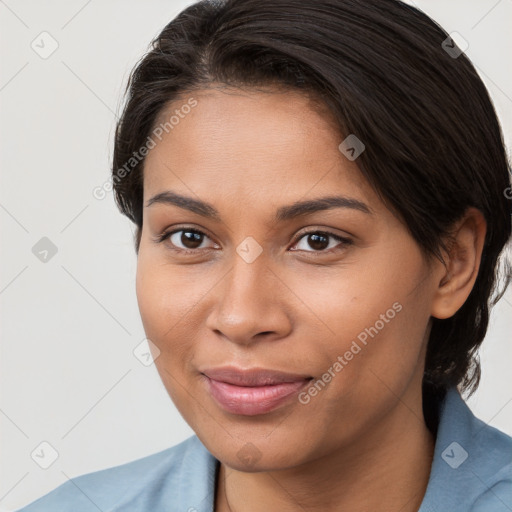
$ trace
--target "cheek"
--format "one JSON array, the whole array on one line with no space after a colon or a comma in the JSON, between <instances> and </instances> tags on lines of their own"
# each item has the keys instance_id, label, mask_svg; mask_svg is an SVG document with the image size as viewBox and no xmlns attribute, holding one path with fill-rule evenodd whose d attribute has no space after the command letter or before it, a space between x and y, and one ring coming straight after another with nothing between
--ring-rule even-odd
<instances>
[{"instance_id":1,"label":"cheek","mask_svg":"<svg viewBox=\"0 0 512 512\"><path fill-rule=\"evenodd\" d=\"M137 300L141 318L144 328L147 337L156 344L161 352L161 359L167 359L167 355L172 352L175 356L185 351L187 346L186 337L177 333L187 332L187 315L193 307L196 300L191 286L182 283L179 277L179 272L173 272L169 266L141 250L139 256L137 264L136 287Z\"/></svg>"},{"instance_id":2,"label":"cheek","mask_svg":"<svg viewBox=\"0 0 512 512\"><path fill-rule=\"evenodd\" d=\"M158 349L158 356L154 362L163 384L173 402L183 414L188 415L190 395L184 391L188 388L188 363L193 359L194 339L198 338L194 330L195 326L190 322L190 313L195 303L193 294L183 291L188 289L165 264L155 262L156 258L152 259L141 249L137 263L136 292L139 310L146 337L150 339Z\"/></svg>"},{"instance_id":3,"label":"cheek","mask_svg":"<svg viewBox=\"0 0 512 512\"><path fill-rule=\"evenodd\" d=\"M329 328L330 336L325 337L321 347L326 371L338 361L338 365L330 371L341 377L333 380L335 393L356 387L356 383L368 391L376 386L382 387L384 382L398 390L404 387L422 362L421 356L424 345L424 336L429 320L429 296L425 285L425 268L419 252L412 246L408 252L403 249L387 256L380 253L373 263L359 267L354 266L340 272L336 278L315 282L310 289L311 306ZM341 363L338 356L342 357Z\"/></svg>"}]
</instances>

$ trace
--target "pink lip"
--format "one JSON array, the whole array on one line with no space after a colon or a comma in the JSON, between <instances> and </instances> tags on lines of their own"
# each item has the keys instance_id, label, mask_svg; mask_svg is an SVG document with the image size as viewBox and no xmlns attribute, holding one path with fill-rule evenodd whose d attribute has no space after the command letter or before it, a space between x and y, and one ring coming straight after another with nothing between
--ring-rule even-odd
<instances>
[{"instance_id":1,"label":"pink lip","mask_svg":"<svg viewBox=\"0 0 512 512\"><path fill-rule=\"evenodd\" d=\"M206 383L209 391L218 404L225 410L234 414L251 415L264 414L284 404L286 400L309 382L312 377L256 368L248 370L242 370L232 367L222 367L224 368L207 369L202 372L206 379Z\"/></svg>"}]
</instances>

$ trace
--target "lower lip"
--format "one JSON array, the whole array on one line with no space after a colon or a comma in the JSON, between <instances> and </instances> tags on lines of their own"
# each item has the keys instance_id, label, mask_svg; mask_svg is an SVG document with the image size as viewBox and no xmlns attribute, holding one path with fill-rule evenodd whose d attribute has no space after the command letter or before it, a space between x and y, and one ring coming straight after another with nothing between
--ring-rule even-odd
<instances>
[{"instance_id":1,"label":"lower lip","mask_svg":"<svg viewBox=\"0 0 512 512\"><path fill-rule=\"evenodd\" d=\"M269 412L284 404L293 395L308 384L311 379L264 386L251 387L239 386L211 379L205 375L210 393L219 405L228 412L236 414L252 416Z\"/></svg>"}]
</instances>

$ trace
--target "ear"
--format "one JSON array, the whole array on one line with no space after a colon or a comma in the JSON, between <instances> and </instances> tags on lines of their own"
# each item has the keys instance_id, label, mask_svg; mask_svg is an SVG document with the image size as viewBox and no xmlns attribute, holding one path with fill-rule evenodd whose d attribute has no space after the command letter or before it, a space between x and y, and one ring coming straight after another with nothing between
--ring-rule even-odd
<instances>
[{"instance_id":1,"label":"ear","mask_svg":"<svg viewBox=\"0 0 512 512\"><path fill-rule=\"evenodd\" d=\"M440 278L434 293L432 305L431 316L441 319L445 319L454 315L464 303L469 295L477 278L487 227L483 214L476 208L471 207L466 210L463 218L456 223L453 230L453 240L450 238L449 251L443 255L445 259L446 265L441 265Z\"/></svg>"}]
</instances>

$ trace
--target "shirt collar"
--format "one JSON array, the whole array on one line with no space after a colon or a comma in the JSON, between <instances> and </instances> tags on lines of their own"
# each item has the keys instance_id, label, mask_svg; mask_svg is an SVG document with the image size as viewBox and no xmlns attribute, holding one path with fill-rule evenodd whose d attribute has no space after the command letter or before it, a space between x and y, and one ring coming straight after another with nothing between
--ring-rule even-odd
<instances>
[{"instance_id":1,"label":"shirt collar","mask_svg":"<svg viewBox=\"0 0 512 512\"><path fill-rule=\"evenodd\" d=\"M440 418L430 476L423 502L418 512L438 512L446 510L453 512L470 510L474 503L498 481L500 471L511 462L509 437L475 417L455 386L448 390L440 406Z\"/></svg>"}]
</instances>

